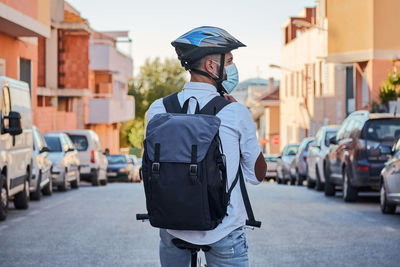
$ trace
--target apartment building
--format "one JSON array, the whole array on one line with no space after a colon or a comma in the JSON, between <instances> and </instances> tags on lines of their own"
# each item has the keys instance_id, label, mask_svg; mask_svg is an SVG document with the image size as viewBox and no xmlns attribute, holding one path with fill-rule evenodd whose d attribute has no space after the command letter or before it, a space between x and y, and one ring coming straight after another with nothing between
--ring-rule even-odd
<instances>
[{"instance_id":1,"label":"apartment building","mask_svg":"<svg viewBox=\"0 0 400 267\"><path fill-rule=\"evenodd\" d=\"M36 104L36 88L38 72L38 40L42 38L46 38L50 37L50 0L40 0L34 1L26 0L14 1L0 0L0 76L6 76L15 79L25 81L30 86L34 112ZM35 112L33 118L35 122L39 119Z\"/></svg>"},{"instance_id":2,"label":"apartment building","mask_svg":"<svg viewBox=\"0 0 400 267\"><path fill-rule=\"evenodd\" d=\"M87 119L87 108L89 99L91 95L89 83L89 42L91 30L88 21L82 18L77 10L76 10L66 2L62 0L51 0L50 5L51 29L49 38L39 38L38 45L38 53L39 59L37 85L38 83L37 96L37 113L40 117L36 123L39 129L43 132L47 132L56 130L77 129L84 129Z\"/></svg>"},{"instance_id":3,"label":"apartment building","mask_svg":"<svg viewBox=\"0 0 400 267\"><path fill-rule=\"evenodd\" d=\"M91 92L92 96L89 100L88 111L88 119L85 127L93 130L98 134L103 146L109 148L111 153L119 153L119 142L120 122L134 119L135 103L133 96L128 96L128 79L131 78L133 71L133 63L131 58L118 50L117 45L119 41L126 42L130 42L128 31L116 31L114 32L92 32L90 43L90 55L91 87Z\"/></svg>"}]
</instances>

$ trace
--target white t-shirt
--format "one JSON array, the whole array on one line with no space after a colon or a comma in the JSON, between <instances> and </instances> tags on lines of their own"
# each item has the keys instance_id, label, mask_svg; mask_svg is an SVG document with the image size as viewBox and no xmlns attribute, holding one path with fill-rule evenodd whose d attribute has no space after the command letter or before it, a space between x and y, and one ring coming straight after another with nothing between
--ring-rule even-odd
<instances>
[{"instance_id":1,"label":"white t-shirt","mask_svg":"<svg viewBox=\"0 0 400 267\"><path fill-rule=\"evenodd\" d=\"M233 102L222 109L217 115L221 120L221 124L219 133L222 144L223 151L226 157L228 183L229 187L235 179L240 161L245 179L252 184L259 184L254 171L255 163L260 153L260 149L257 141L256 132L256 127L249 111L245 106L237 102ZM239 181L231 193L230 204L227 211L228 215L223 220L215 229L207 231L195 231L167 230L171 235L188 242L201 245L207 244L211 244L218 241L226 236L235 229L244 225L247 218L247 215L241 194ZM214 86L207 83L190 82L185 84L184 88L178 95L178 99L182 108L185 101L190 97L195 97L199 103L200 109L206 105L209 101L219 94ZM149 121L157 114L166 112L163 104L162 99L157 99L150 107L147 114ZM196 101L192 98L189 104L188 113L194 114L196 106ZM240 159L239 147L243 157Z\"/></svg>"}]
</instances>

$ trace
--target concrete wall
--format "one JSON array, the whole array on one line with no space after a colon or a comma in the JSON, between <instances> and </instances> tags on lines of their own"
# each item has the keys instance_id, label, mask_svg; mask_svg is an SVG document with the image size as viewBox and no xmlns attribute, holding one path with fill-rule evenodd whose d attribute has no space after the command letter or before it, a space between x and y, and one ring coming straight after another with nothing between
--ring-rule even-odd
<instances>
[{"instance_id":1,"label":"concrete wall","mask_svg":"<svg viewBox=\"0 0 400 267\"><path fill-rule=\"evenodd\" d=\"M46 133L50 131L58 130L77 129L77 112L69 112L57 111L57 107L38 107L37 110L38 116L40 119L35 123L39 129L42 133Z\"/></svg>"},{"instance_id":2,"label":"concrete wall","mask_svg":"<svg viewBox=\"0 0 400 267\"><path fill-rule=\"evenodd\" d=\"M372 48L374 39L373 36L374 21L373 16L374 4L374 0L328 0L327 3L328 33L328 53L340 53L352 51L368 50Z\"/></svg>"}]
</instances>

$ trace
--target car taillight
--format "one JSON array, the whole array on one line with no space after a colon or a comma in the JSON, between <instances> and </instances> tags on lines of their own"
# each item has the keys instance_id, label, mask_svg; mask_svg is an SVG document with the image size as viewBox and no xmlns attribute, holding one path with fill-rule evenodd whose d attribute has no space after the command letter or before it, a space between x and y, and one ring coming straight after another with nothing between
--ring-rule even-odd
<instances>
[{"instance_id":1,"label":"car taillight","mask_svg":"<svg viewBox=\"0 0 400 267\"><path fill-rule=\"evenodd\" d=\"M307 156L304 156L303 158L306 163L307 161Z\"/></svg>"},{"instance_id":2,"label":"car taillight","mask_svg":"<svg viewBox=\"0 0 400 267\"><path fill-rule=\"evenodd\" d=\"M95 150L91 150L91 160L90 158L91 163L95 163L96 162L95 157Z\"/></svg>"},{"instance_id":3,"label":"car taillight","mask_svg":"<svg viewBox=\"0 0 400 267\"><path fill-rule=\"evenodd\" d=\"M357 167L357 171L369 171L369 166L363 165L358 165Z\"/></svg>"}]
</instances>

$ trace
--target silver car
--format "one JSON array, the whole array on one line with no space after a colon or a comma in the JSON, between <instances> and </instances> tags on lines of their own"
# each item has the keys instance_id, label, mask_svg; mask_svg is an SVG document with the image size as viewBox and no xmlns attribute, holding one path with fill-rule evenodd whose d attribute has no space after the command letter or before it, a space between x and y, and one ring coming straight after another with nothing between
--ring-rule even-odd
<instances>
[{"instance_id":1,"label":"silver car","mask_svg":"<svg viewBox=\"0 0 400 267\"><path fill-rule=\"evenodd\" d=\"M80 178L79 167L80 163L77 151L74 146L70 138L64 133L50 133L43 136L50 150L49 157L53 164L51 172L52 174L53 184L57 186L59 191L65 191L69 183L73 189L79 188Z\"/></svg>"},{"instance_id":2,"label":"silver car","mask_svg":"<svg viewBox=\"0 0 400 267\"><path fill-rule=\"evenodd\" d=\"M292 173L294 173L294 175L295 181L293 181L293 177L291 183L291 184L295 185L295 183L300 186L303 185L303 181L306 179L307 173L307 169L308 153L309 145L314 141L314 137L308 137L303 139L303 140L300 144L298 151L294 160L293 159L292 168Z\"/></svg>"},{"instance_id":3,"label":"silver car","mask_svg":"<svg viewBox=\"0 0 400 267\"><path fill-rule=\"evenodd\" d=\"M267 164L267 170L265 178L268 179L272 178L272 179L276 180L277 172L277 162L279 155L277 154L264 154L264 157Z\"/></svg>"},{"instance_id":4,"label":"silver car","mask_svg":"<svg viewBox=\"0 0 400 267\"><path fill-rule=\"evenodd\" d=\"M282 153L278 158L277 163L277 175L276 182L279 184L283 183L285 184L289 181L290 181L291 176L290 175L290 167L292 163L292 162L296 155L299 147L299 144L288 144L290 145L286 145Z\"/></svg>"},{"instance_id":5,"label":"silver car","mask_svg":"<svg viewBox=\"0 0 400 267\"><path fill-rule=\"evenodd\" d=\"M382 213L389 214L394 214L396 211L396 205L400 205L400 139L399 139L393 149L391 158L386 163L384 168L381 173L380 203Z\"/></svg>"},{"instance_id":6,"label":"silver car","mask_svg":"<svg viewBox=\"0 0 400 267\"><path fill-rule=\"evenodd\" d=\"M40 200L42 192L44 196L45 195L52 195L52 180L50 171L52 166L52 162L49 158L49 150L45 141L40 133L37 128L38 127L33 126L32 128L34 145L33 156L32 163L33 161L32 173L32 177L30 185L30 200Z\"/></svg>"},{"instance_id":7,"label":"silver car","mask_svg":"<svg viewBox=\"0 0 400 267\"><path fill-rule=\"evenodd\" d=\"M324 170L324 160L326 156L329 151L329 139L334 136L335 136L340 126L334 125L328 125L320 128L313 143L312 142L308 151L308 157L307 164L308 168L307 179L307 188L313 188L315 187L318 191L322 191L324 188L325 179Z\"/></svg>"}]
</instances>

